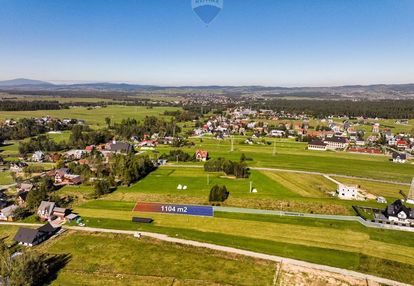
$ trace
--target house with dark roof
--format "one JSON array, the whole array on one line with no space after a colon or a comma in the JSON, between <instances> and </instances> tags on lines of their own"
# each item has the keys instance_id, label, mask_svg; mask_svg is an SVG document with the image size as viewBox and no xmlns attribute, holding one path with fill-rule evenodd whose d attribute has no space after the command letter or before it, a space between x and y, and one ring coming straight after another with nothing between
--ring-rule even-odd
<instances>
[{"instance_id":1,"label":"house with dark roof","mask_svg":"<svg viewBox=\"0 0 414 286\"><path fill-rule=\"evenodd\" d=\"M13 221L15 217L14 213L18 208L18 206L16 205L11 205L7 207L2 209L0 212L0 220L7 221Z\"/></svg>"},{"instance_id":2,"label":"house with dark roof","mask_svg":"<svg viewBox=\"0 0 414 286\"><path fill-rule=\"evenodd\" d=\"M55 203L54 202L42 201L37 211L37 214L41 220L47 220L51 219L53 215L53 211L55 207Z\"/></svg>"},{"instance_id":3,"label":"house with dark roof","mask_svg":"<svg viewBox=\"0 0 414 286\"><path fill-rule=\"evenodd\" d=\"M409 208L403 204L404 203L400 200L396 200L395 202L387 206L387 207L384 212L384 216L391 222L404 223L408 224L406 223L414 224L414 210L413 208Z\"/></svg>"},{"instance_id":4,"label":"house with dark roof","mask_svg":"<svg viewBox=\"0 0 414 286\"><path fill-rule=\"evenodd\" d=\"M106 145L106 150L107 150L113 153L129 153L133 151L134 149L132 145L128 143L124 142L118 142L114 140L114 141Z\"/></svg>"},{"instance_id":5,"label":"house with dark roof","mask_svg":"<svg viewBox=\"0 0 414 286\"><path fill-rule=\"evenodd\" d=\"M344 149L348 147L349 146L349 142L347 138L336 136L331 136L333 137L328 138L330 137L325 138L324 143L327 144L327 149L332 150Z\"/></svg>"},{"instance_id":6,"label":"house with dark roof","mask_svg":"<svg viewBox=\"0 0 414 286\"><path fill-rule=\"evenodd\" d=\"M19 228L19 229L14 238L14 239L18 244L28 246L33 246L37 245L46 240L56 233L60 230L60 227L56 228L54 227L49 223L46 224L36 229L24 228Z\"/></svg>"},{"instance_id":7,"label":"house with dark roof","mask_svg":"<svg viewBox=\"0 0 414 286\"><path fill-rule=\"evenodd\" d=\"M392 161L395 163L405 163L407 159L407 155L405 153L401 153L395 152L392 154Z\"/></svg>"},{"instance_id":8,"label":"house with dark roof","mask_svg":"<svg viewBox=\"0 0 414 286\"><path fill-rule=\"evenodd\" d=\"M326 151L327 149L327 144L322 141L323 140L316 139L311 141L308 144L308 150Z\"/></svg>"}]
</instances>

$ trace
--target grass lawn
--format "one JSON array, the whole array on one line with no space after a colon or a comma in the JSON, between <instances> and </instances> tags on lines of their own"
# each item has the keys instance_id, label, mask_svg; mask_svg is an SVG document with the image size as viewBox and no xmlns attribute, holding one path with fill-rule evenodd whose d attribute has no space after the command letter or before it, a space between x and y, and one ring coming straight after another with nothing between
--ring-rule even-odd
<instances>
[{"instance_id":1,"label":"grass lawn","mask_svg":"<svg viewBox=\"0 0 414 286\"><path fill-rule=\"evenodd\" d=\"M14 182L12 178L9 171L0 171L0 185L9 185L14 183Z\"/></svg>"},{"instance_id":2,"label":"grass lawn","mask_svg":"<svg viewBox=\"0 0 414 286\"><path fill-rule=\"evenodd\" d=\"M210 285L214 284L221 285L227 284L238 285L272 285L273 277L276 264L269 262L202 249L172 244L149 239L137 239L130 236L107 234L97 234L68 232L56 240L47 242L38 248L53 254L70 254L70 260L51 285L109 285L135 285Z\"/></svg>"}]
</instances>

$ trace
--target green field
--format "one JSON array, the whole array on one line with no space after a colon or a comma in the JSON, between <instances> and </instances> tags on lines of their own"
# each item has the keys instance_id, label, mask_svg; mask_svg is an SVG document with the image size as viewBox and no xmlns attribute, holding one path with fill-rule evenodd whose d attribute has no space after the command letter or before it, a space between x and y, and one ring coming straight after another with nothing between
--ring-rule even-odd
<instances>
[{"instance_id":1,"label":"green field","mask_svg":"<svg viewBox=\"0 0 414 286\"><path fill-rule=\"evenodd\" d=\"M124 202L95 201L74 209L84 217L87 226L107 228L149 231L163 233L184 238L203 241L292 258L370 273L407 282L414 282L414 274L405 275L396 270L401 268L412 269L410 273L414 273L414 248L412 244L414 233L368 229L356 222L341 222L337 221L293 218L283 218L275 216L216 213L215 218L191 217L185 216L142 213L134 213L130 211L134 203ZM152 217L155 221L152 225L133 224L130 220L132 216ZM374 268L370 265L375 261L381 262L383 266Z\"/></svg>"},{"instance_id":2,"label":"green field","mask_svg":"<svg viewBox=\"0 0 414 286\"><path fill-rule=\"evenodd\" d=\"M80 107L58 110L51 110L43 111L45 110L29 111L8 111L0 113L0 120L8 119L9 118L18 119L22 118L43 117L47 115L61 119L66 118L72 118L85 120L87 124L91 125L94 127L105 127L105 118L108 117L114 122L119 122L123 119L130 118L141 120L145 118L145 116L160 116L167 110L172 111L177 110L180 108L166 107L160 107L148 108L140 106L127 106L113 105L103 108L96 108L88 110L88 108Z\"/></svg>"},{"instance_id":3,"label":"green field","mask_svg":"<svg viewBox=\"0 0 414 286\"><path fill-rule=\"evenodd\" d=\"M182 246L149 239L136 239L131 236L108 234L97 234L73 232L68 232L53 241L46 242L36 249L55 255L69 255L69 262L58 274L52 285L109 285L148 285L229 285L272 285L273 277L276 264L274 263L197 248Z\"/></svg>"},{"instance_id":4,"label":"green field","mask_svg":"<svg viewBox=\"0 0 414 286\"><path fill-rule=\"evenodd\" d=\"M289 140L276 141L276 153L273 157L273 147L271 139L266 139L271 145L256 145L238 144L244 139L235 138L234 152L230 152L231 148L231 142L229 139L225 140L217 140L208 138L198 139L195 138L191 140L196 144L195 148L185 148L184 150L190 153L194 153L197 148L203 149L208 151L211 158L222 157L234 160L239 160L242 153L254 160L247 162L250 167L261 167L287 169L310 171L332 174L337 174L371 178L391 180L410 183L414 173L414 164L410 163L404 164L397 164L390 162L389 157L385 156L374 156L348 153L344 152L323 152L306 150L307 143L300 143ZM167 147L158 147L160 152L167 151Z\"/></svg>"},{"instance_id":5,"label":"green field","mask_svg":"<svg viewBox=\"0 0 414 286\"><path fill-rule=\"evenodd\" d=\"M13 180L11 176L10 177L10 172L8 171L0 171L0 185L9 185L13 183Z\"/></svg>"}]
</instances>

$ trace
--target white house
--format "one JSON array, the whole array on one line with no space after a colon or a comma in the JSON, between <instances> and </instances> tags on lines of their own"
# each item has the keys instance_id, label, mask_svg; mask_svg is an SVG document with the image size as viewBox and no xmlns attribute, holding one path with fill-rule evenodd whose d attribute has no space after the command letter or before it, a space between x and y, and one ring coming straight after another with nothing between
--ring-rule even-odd
<instances>
[{"instance_id":1,"label":"white house","mask_svg":"<svg viewBox=\"0 0 414 286\"><path fill-rule=\"evenodd\" d=\"M325 151L327 150L327 144L319 140L314 140L308 143L308 150Z\"/></svg>"},{"instance_id":2,"label":"white house","mask_svg":"<svg viewBox=\"0 0 414 286\"><path fill-rule=\"evenodd\" d=\"M269 136L274 137L283 137L285 135L285 131L279 130L271 130L269 134Z\"/></svg>"},{"instance_id":3,"label":"white house","mask_svg":"<svg viewBox=\"0 0 414 286\"><path fill-rule=\"evenodd\" d=\"M43 162L45 158L45 154L41 151L36 151L32 156L32 161L39 162Z\"/></svg>"},{"instance_id":4,"label":"white house","mask_svg":"<svg viewBox=\"0 0 414 286\"><path fill-rule=\"evenodd\" d=\"M349 186L341 184L339 184L337 190L337 194L338 198L346 200L357 200L359 195L358 188L357 186Z\"/></svg>"},{"instance_id":5,"label":"white house","mask_svg":"<svg viewBox=\"0 0 414 286\"><path fill-rule=\"evenodd\" d=\"M343 137L340 137L334 136L330 138L326 138L324 141L325 144L327 144L327 149L331 150L344 149L348 147L349 143L347 139Z\"/></svg>"},{"instance_id":6,"label":"white house","mask_svg":"<svg viewBox=\"0 0 414 286\"><path fill-rule=\"evenodd\" d=\"M394 152L392 155L392 159L394 163L402 163L402 164L406 162L407 157L406 154L402 153L400 153Z\"/></svg>"}]
</instances>

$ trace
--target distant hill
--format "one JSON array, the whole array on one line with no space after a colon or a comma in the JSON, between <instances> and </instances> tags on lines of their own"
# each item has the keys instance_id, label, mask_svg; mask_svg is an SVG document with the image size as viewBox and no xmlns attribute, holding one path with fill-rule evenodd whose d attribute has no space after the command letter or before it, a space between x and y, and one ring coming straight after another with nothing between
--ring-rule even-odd
<instances>
[{"instance_id":1,"label":"distant hill","mask_svg":"<svg viewBox=\"0 0 414 286\"><path fill-rule=\"evenodd\" d=\"M52 92L62 91L91 92L159 92L196 93L220 93L224 95L235 96L249 96L253 95L258 96L264 96L269 98L276 97L324 98L327 99L344 98L355 99L361 98L372 99L399 99L414 98L414 84L389 84L365 85L355 85L324 87L288 87L250 86L220 86L216 85L204 86L163 86L122 83L99 82L95 83L61 84L54 84L42 81L21 78L4 81L0 81L0 90L21 92L25 91Z\"/></svg>"},{"instance_id":2,"label":"distant hill","mask_svg":"<svg viewBox=\"0 0 414 286\"><path fill-rule=\"evenodd\" d=\"M38 85L47 86L52 86L52 84L47 82L36 80L27 79L23 78L17 78L19 79L14 79L10 80L0 81L0 87L5 87L24 86L34 86Z\"/></svg>"}]
</instances>

